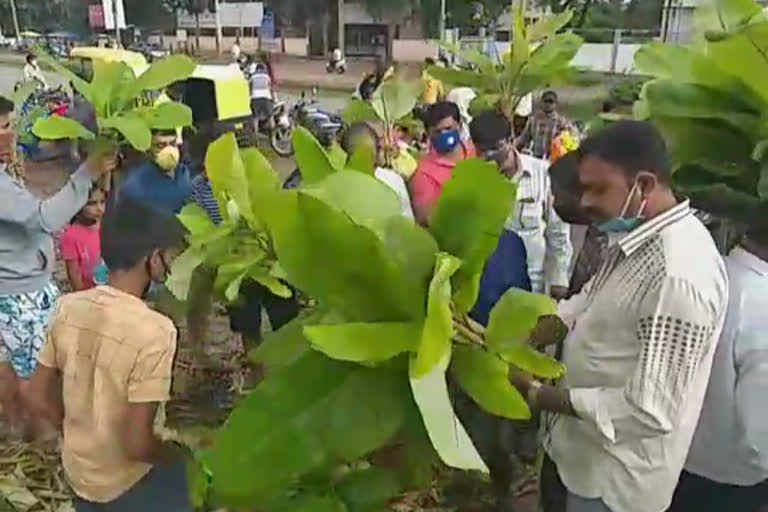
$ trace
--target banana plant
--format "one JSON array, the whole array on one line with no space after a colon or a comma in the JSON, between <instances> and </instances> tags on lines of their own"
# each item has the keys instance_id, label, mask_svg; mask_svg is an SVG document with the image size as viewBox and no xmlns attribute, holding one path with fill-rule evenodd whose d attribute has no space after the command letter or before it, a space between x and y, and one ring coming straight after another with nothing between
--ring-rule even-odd
<instances>
[{"instance_id":1,"label":"banana plant","mask_svg":"<svg viewBox=\"0 0 768 512\"><path fill-rule=\"evenodd\" d=\"M516 187L501 175L495 165L476 158L458 164L444 190L429 231L402 217L395 193L373 176L367 164L339 169L307 131L298 131L293 141L304 182L298 190L281 190L273 169L257 150L239 151L232 135L226 135L210 148L207 160L213 191L226 220L215 227L197 206L187 206L179 216L189 230L189 248L173 263L171 289L186 289L190 269L202 262L215 268L225 290L236 290L242 276L260 281L266 275L297 288L312 299L313 306L297 319L267 337L251 358L267 366L267 378L243 399L218 434L214 448L197 454L198 466L191 479L197 504L275 510L379 510L404 490L428 484L435 461L466 470L488 471L471 439L453 410L446 381L448 373L486 412L512 420L531 417L524 399L508 380L512 367L546 378L560 378L565 368L527 345L527 336L541 315L555 313L555 304L547 297L516 290L507 293L493 311L487 330L472 322L467 315L476 300L483 265L496 248ZM397 448L401 454L394 463L384 461Z\"/></svg>"},{"instance_id":2,"label":"banana plant","mask_svg":"<svg viewBox=\"0 0 768 512\"><path fill-rule=\"evenodd\" d=\"M162 90L175 82L189 78L197 65L186 56L177 55L155 62L138 77L126 63L93 59L93 77L91 82L86 81L48 55L40 52L40 59L71 83L74 87L94 108L98 129L95 133L73 119L56 115L37 120L32 129L34 134L41 139L55 140L66 139L83 139L91 142L97 147L113 147L126 142L139 151L146 151L151 147L151 130L168 130L192 125L192 113L188 106L175 102L169 102L154 106L148 105L144 98L145 93Z\"/></svg>"},{"instance_id":3,"label":"banana plant","mask_svg":"<svg viewBox=\"0 0 768 512\"><path fill-rule=\"evenodd\" d=\"M645 85L635 106L635 117L652 121L663 133L673 155L674 181L680 190L691 197L694 204L712 213L742 221L750 219L760 202L768 201L768 45L768 18L760 5L752 0L718 1L709 6L699 8L696 14L697 26L696 43L688 46L673 45L656 42L646 45L636 55L635 68L655 78Z\"/></svg>"},{"instance_id":4,"label":"banana plant","mask_svg":"<svg viewBox=\"0 0 768 512\"><path fill-rule=\"evenodd\" d=\"M557 33L572 19L573 11L567 11L546 17L526 26L524 14L524 2L519 2L513 8L513 26L510 52L502 57L500 64L479 51L460 49L454 46L445 46L448 50L458 54L461 59L473 66L475 70L445 68L438 66L430 66L427 71L431 76L453 85L471 87L477 91L478 97L473 101L472 110L497 108L511 119L522 99L531 92L565 78L572 69L569 65L584 41L574 33Z\"/></svg>"}]
</instances>

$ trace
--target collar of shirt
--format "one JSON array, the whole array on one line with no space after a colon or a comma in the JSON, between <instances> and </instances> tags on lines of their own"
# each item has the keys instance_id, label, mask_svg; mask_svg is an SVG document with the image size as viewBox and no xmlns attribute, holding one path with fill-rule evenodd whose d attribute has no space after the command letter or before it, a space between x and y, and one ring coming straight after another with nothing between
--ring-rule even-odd
<instances>
[{"instance_id":1,"label":"collar of shirt","mask_svg":"<svg viewBox=\"0 0 768 512\"><path fill-rule=\"evenodd\" d=\"M760 276L768 276L768 263L747 250L740 247L736 247L732 251L729 256L730 259L749 269Z\"/></svg>"},{"instance_id":2,"label":"collar of shirt","mask_svg":"<svg viewBox=\"0 0 768 512\"><path fill-rule=\"evenodd\" d=\"M647 221L624 237L617 243L625 255L629 257L646 242L665 228L677 222L691 214L689 200L686 199L667 211Z\"/></svg>"},{"instance_id":3,"label":"collar of shirt","mask_svg":"<svg viewBox=\"0 0 768 512\"><path fill-rule=\"evenodd\" d=\"M454 167L459 163L439 154L435 150L431 150L420 163L420 171L429 176L439 183L443 184L451 177ZM473 157L473 147L466 143L462 143L464 155L461 160Z\"/></svg>"}]
</instances>

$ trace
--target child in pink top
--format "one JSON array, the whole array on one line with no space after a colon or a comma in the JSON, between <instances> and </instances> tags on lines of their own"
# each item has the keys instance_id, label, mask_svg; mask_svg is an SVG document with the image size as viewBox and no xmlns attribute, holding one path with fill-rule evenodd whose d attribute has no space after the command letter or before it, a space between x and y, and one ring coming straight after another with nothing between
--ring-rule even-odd
<instances>
[{"instance_id":1,"label":"child in pink top","mask_svg":"<svg viewBox=\"0 0 768 512\"><path fill-rule=\"evenodd\" d=\"M106 200L106 192L95 186L91 191L88 202L74 218L71 225L65 229L61 237L61 256L65 262L68 276L73 291L80 291L94 287L94 270L101 262L100 239L100 223L104 213Z\"/></svg>"}]
</instances>

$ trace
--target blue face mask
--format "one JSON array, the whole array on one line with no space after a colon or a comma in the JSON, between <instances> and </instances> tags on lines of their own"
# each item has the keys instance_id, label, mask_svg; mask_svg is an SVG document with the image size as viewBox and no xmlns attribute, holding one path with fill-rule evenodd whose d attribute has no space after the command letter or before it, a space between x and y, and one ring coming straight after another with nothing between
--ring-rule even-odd
<instances>
[{"instance_id":1,"label":"blue face mask","mask_svg":"<svg viewBox=\"0 0 768 512\"><path fill-rule=\"evenodd\" d=\"M638 190L637 181L633 186L626 200L620 216L595 225L598 230L604 233L627 233L634 230L645 220L643 214L647 201L643 200L636 215L631 217L626 217L626 212L632 198Z\"/></svg>"},{"instance_id":2,"label":"blue face mask","mask_svg":"<svg viewBox=\"0 0 768 512\"><path fill-rule=\"evenodd\" d=\"M431 138L431 142L434 149L440 154L444 155L451 152L461 143L461 139L459 131L455 129L450 130L445 130L436 135Z\"/></svg>"}]
</instances>

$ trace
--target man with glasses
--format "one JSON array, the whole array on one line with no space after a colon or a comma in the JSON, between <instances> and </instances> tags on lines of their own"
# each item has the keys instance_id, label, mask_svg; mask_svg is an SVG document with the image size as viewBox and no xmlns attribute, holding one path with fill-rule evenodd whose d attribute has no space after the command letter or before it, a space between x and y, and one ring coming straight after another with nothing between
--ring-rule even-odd
<instances>
[{"instance_id":1,"label":"man with glasses","mask_svg":"<svg viewBox=\"0 0 768 512\"><path fill-rule=\"evenodd\" d=\"M570 265L573 252L571 243L569 226L559 218L554 209L554 203L546 161L519 154L511 142L512 132L510 123L502 114L488 110L476 117L470 125L472 139L479 156L497 162L502 172L517 184L517 196L512 213L506 223L506 229L518 233L525 243L528 255L528 268L533 291L537 293L546 293L548 284L551 295L558 299L564 298L568 291Z\"/></svg>"},{"instance_id":2,"label":"man with glasses","mask_svg":"<svg viewBox=\"0 0 768 512\"><path fill-rule=\"evenodd\" d=\"M563 132L574 131L573 123L557 112L558 100L557 93L553 90L546 90L541 97L540 109L529 119L525 128L516 141L516 147L520 150L530 149L531 154L537 158L548 159L550 154L553 139Z\"/></svg>"}]
</instances>

